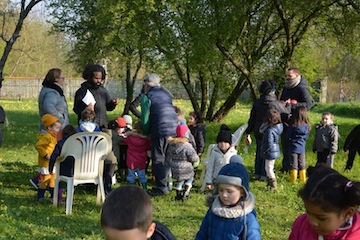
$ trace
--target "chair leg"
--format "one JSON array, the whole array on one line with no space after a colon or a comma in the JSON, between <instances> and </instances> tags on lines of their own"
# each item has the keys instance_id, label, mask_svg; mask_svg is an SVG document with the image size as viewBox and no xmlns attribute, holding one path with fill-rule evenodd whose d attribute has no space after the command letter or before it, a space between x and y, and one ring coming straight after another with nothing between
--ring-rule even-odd
<instances>
[{"instance_id":1,"label":"chair leg","mask_svg":"<svg viewBox=\"0 0 360 240\"><path fill-rule=\"evenodd\" d=\"M72 213L73 196L74 192L74 185L73 181L69 181L68 183L67 181L67 189L66 206L66 213L67 215Z\"/></svg>"},{"instance_id":2,"label":"chair leg","mask_svg":"<svg viewBox=\"0 0 360 240\"><path fill-rule=\"evenodd\" d=\"M205 190L206 185L205 178L206 170L206 166L203 166L202 174L200 175L204 176L202 178L201 192L203 193Z\"/></svg>"},{"instance_id":3,"label":"chair leg","mask_svg":"<svg viewBox=\"0 0 360 240\"><path fill-rule=\"evenodd\" d=\"M58 196L59 186L59 181L57 181L55 180L54 192L54 196ZM58 203L58 199L57 197L53 197L53 204L56 208Z\"/></svg>"}]
</instances>

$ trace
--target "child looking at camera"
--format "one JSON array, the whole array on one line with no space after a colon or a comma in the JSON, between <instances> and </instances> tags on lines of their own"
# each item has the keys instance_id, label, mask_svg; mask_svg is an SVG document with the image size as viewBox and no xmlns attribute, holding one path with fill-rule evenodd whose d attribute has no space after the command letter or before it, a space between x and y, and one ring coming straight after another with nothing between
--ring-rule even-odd
<instances>
[{"instance_id":1,"label":"child looking at camera","mask_svg":"<svg viewBox=\"0 0 360 240\"><path fill-rule=\"evenodd\" d=\"M360 182L351 181L346 177L329 167L319 166L314 168L307 182L298 194L303 200L306 212L298 217L293 224L289 240L322 240L339 239L353 240L360 239L360 214L357 209L360 204Z\"/></svg>"}]
</instances>

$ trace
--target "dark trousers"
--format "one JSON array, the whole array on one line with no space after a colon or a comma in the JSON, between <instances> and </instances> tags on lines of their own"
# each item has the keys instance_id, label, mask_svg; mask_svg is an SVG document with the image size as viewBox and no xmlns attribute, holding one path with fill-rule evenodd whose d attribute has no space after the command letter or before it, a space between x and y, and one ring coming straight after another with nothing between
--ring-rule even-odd
<instances>
[{"instance_id":1,"label":"dark trousers","mask_svg":"<svg viewBox=\"0 0 360 240\"><path fill-rule=\"evenodd\" d=\"M266 177L265 164L265 160L262 156L261 154L261 150L262 140L258 139L256 139L256 148L255 165L255 175L261 177Z\"/></svg>"},{"instance_id":2,"label":"dark trousers","mask_svg":"<svg viewBox=\"0 0 360 240\"><path fill-rule=\"evenodd\" d=\"M164 165L165 161L165 157L168 144L167 137L161 137L159 138L153 138L151 139L152 163L152 167L153 173L155 177L156 185L157 189L164 193L164 194L168 194L167 180L168 170Z\"/></svg>"},{"instance_id":3,"label":"dark trousers","mask_svg":"<svg viewBox=\"0 0 360 240\"><path fill-rule=\"evenodd\" d=\"M316 165L327 165L329 156L330 155L330 151L329 149L325 149L325 150L321 152L317 152L317 161Z\"/></svg>"},{"instance_id":4,"label":"dark trousers","mask_svg":"<svg viewBox=\"0 0 360 240\"><path fill-rule=\"evenodd\" d=\"M346 165L346 169L350 169L348 170L352 169L354 160L357 152L360 156L360 149L349 149L348 159Z\"/></svg>"},{"instance_id":5,"label":"dark trousers","mask_svg":"<svg viewBox=\"0 0 360 240\"><path fill-rule=\"evenodd\" d=\"M291 159L291 165L290 163L291 170L302 170L306 169L306 166L305 153L292 153L291 155L290 153Z\"/></svg>"},{"instance_id":6,"label":"dark trousers","mask_svg":"<svg viewBox=\"0 0 360 240\"><path fill-rule=\"evenodd\" d=\"M284 128L282 133L281 136L281 141L283 157L282 162L282 170L285 171L289 171L290 169L290 161L289 144L289 140L290 139L286 138L286 133L288 129L285 124L283 124Z\"/></svg>"},{"instance_id":7,"label":"dark trousers","mask_svg":"<svg viewBox=\"0 0 360 240\"><path fill-rule=\"evenodd\" d=\"M109 164L105 163L104 166L103 176L104 186L105 193L106 195L111 192L112 188L112 178L114 175L115 170L116 166L115 164Z\"/></svg>"}]
</instances>

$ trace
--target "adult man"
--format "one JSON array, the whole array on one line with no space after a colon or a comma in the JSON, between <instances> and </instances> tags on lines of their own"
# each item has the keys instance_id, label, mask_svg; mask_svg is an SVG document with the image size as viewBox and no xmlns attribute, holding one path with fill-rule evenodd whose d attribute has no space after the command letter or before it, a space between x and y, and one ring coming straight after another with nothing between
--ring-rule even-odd
<instances>
[{"instance_id":1,"label":"adult man","mask_svg":"<svg viewBox=\"0 0 360 240\"><path fill-rule=\"evenodd\" d=\"M106 73L104 68L97 64L88 64L83 72L83 77L86 81L82 83L80 88L76 91L75 95L74 106L73 110L78 116L78 121L80 121L82 111L87 107L89 107L95 111L96 115L95 120L98 125L101 129L107 128L107 116L106 111L113 111L118 103L118 98L111 99L109 92L103 87L102 82L105 78ZM85 96L91 94L92 94L94 98L96 103L94 104L91 102L87 104L83 100Z\"/></svg>"},{"instance_id":2,"label":"adult man","mask_svg":"<svg viewBox=\"0 0 360 240\"><path fill-rule=\"evenodd\" d=\"M301 106L305 106L308 110L312 107L312 102L306 79L300 75L299 69L295 67L292 67L287 70L286 75L286 79L285 83L280 99L284 104L287 108L291 109L291 111ZM282 168L280 171L286 172L290 170L290 157L288 151L288 140L285 136L287 131L288 126L292 119L283 119L284 130L281 136L282 150L283 153Z\"/></svg>"},{"instance_id":3,"label":"adult man","mask_svg":"<svg viewBox=\"0 0 360 240\"><path fill-rule=\"evenodd\" d=\"M166 179L168 171L164 165L166 151L168 143L167 138L176 135L176 128L178 123L178 119L172 103L172 97L167 91L160 87L160 77L156 74L151 73L144 78L144 95L141 99L141 121L144 135L151 135L151 146L152 166L153 172L155 176L156 186L153 190L148 191L149 195L154 196L159 196L168 194L168 191Z\"/></svg>"}]
</instances>

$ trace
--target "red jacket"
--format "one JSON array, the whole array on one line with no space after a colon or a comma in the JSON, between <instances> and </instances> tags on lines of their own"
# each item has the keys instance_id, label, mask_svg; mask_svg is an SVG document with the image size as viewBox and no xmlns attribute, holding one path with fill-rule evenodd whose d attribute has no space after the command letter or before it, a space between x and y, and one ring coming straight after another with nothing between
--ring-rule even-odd
<instances>
[{"instance_id":1,"label":"red jacket","mask_svg":"<svg viewBox=\"0 0 360 240\"><path fill-rule=\"evenodd\" d=\"M135 133L131 133L124 139L123 143L128 145L126 163L128 168L133 169L138 168L141 170L145 169L148 158L147 151L151 150L150 145L150 141L147 137Z\"/></svg>"},{"instance_id":2,"label":"red jacket","mask_svg":"<svg viewBox=\"0 0 360 240\"><path fill-rule=\"evenodd\" d=\"M318 234L314 231L307 218L306 213L298 217L293 224L292 228L292 232L290 233L289 240L318 240ZM360 239L360 215L358 211L356 211L353 217L353 221L351 226L345 230L338 230L328 235L324 236L324 240L356 240Z\"/></svg>"}]
</instances>

